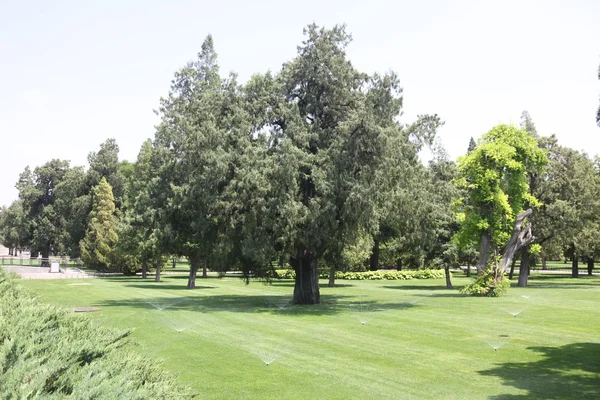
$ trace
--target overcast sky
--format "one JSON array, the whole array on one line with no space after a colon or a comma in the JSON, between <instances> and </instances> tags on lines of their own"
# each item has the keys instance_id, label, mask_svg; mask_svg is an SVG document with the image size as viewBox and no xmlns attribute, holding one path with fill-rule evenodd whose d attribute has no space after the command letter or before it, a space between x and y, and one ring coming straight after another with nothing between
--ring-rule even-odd
<instances>
[{"instance_id":1,"label":"overcast sky","mask_svg":"<svg viewBox=\"0 0 600 400\"><path fill-rule=\"evenodd\" d=\"M327 26L344 23L355 39L347 51L356 68L366 72L396 70L404 88L404 123L415 119L417 114L437 113L446 123L439 135L452 158L464 154L471 136L477 138L498 123L518 123L522 111L528 109L541 135L555 133L562 144L597 155L600 147L600 129L594 123L600 92L597 70L600 63L600 0L546 1L348 1L150 1L25 1L0 0L0 204L8 204L18 196L14 185L20 172L28 165L33 168L53 158L68 159L75 165L85 165L88 152L97 150L100 143L112 137L118 141L122 158L134 160L143 141L153 135L157 118L153 112L161 96L166 96L174 72L197 55L205 35L212 33L222 72L237 71L242 83L255 72L275 71L295 55L305 25L313 22Z\"/></svg>"}]
</instances>

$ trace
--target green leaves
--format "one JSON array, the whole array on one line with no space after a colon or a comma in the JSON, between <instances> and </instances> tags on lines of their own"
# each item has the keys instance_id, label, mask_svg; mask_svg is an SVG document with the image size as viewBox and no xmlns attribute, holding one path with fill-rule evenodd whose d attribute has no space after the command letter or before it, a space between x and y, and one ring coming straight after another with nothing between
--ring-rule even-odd
<instances>
[{"instance_id":1,"label":"green leaves","mask_svg":"<svg viewBox=\"0 0 600 400\"><path fill-rule=\"evenodd\" d=\"M477 147L460 159L458 169L460 176L454 183L468 193L469 201L462 204L460 210L465 215L459 237L459 243L476 242L484 232L490 235L492 242L497 246L502 247L508 239L512 230L512 225L517 215L526 206L534 206L540 204L529 191L529 173L541 171L547 162L546 153L528 133L512 126L498 125L481 138Z\"/></svg>"}]
</instances>

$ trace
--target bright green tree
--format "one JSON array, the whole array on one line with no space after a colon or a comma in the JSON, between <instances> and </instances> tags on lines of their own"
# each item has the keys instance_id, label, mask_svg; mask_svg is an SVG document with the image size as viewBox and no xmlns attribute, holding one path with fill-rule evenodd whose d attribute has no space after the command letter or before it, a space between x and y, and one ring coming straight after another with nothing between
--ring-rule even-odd
<instances>
[{"instance_id":1,"label":"bright green tree","mask_svg":"<svg viewBox=\"0 0 600 400\"><path fill-rule=\"evenodd\" d=\"M524 207L538 204L537 199L529 193L528 172L542 169L547 162L545 151L539 148L535 139L525 131L506 125L498 125L481 138L476 149L464 157L459 159L458 171L460 177L456 181L459 187L467 191L468 200L459 205L462 227L457 236L458 243L464 244L479 242L480 259L477 265L478 272L482 274L489 267L488 260L491 252L502 257L500 268L493 268L493 282L502 281L503 275L517 250L533 241L530 223L523 226L526 217L530 215L531 211L523 212ZM482 287L483 291L491 290L491 287Z\"/></svg>"},{"instance_id":2,"label":"bright green tree","mask_svg":"<svg viewBox=\"0 0 600 400\"><path fill-rule=\"evenodd\" d=\"M88 227L85 237L81 243L81 257L83 262L90 267L102 270L107 270L111 268L110 258L118 242L117 227L117 217L114 215L116 210L112 190L106 179L103 177L94 189L93 196L93 204Z\"/></svg>"}]
</instances>

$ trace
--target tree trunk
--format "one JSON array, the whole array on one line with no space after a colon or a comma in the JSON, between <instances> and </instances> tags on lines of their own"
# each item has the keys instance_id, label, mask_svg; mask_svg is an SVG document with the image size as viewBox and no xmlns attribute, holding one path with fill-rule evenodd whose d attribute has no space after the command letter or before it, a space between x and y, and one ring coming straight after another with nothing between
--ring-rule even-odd
<instances>
[{"instance_id":1,"label":"tree trunk","mask_svg":"<svg viewBox=\"0 0 600 400\"><path fill-rule=\"evenodd\" d=\"M513 257L513 259L511 263L511 266L509 275L509 279L512 280L514 276L514 271L516 263L516 257Z\"/></svg>"},{"instance_id":2,"label":"tree trunk","mask_svg":"<svg viewBox=\"0 0 600 400\"><path fill-rule=\"evenodd\" d=\"M190 260L190 269L187 287L188 289L192 289L196 287L195 283L196 281L196 277L200 262L200 258L198 254L194 254L189 258Z\"/></svg>"},{"instance_id":3,"label":"tree trunk","mask_svg":"<svg viewBox=\"0 0 600 400\"><path fill-rule=\"evenodd\" d=\"M453 287L451 281L451 277L449 264L444 267L445 270L446 286L448 289L452 289Z\"/></svg>"},{"instance_id":4,"label":"tree trunk","mask_svg":"<svg viewBox=\"0 0 600 400\"><path fill-rule=\"evenodd\" d=\"M402 269L402 259L398 258L400 259L397 259L396 263L396 267L397 271L401 271Z\"/></svg>"},{"instance_id":5,"label":"tree trunk","mask_svg":"<svg viewBox=\"0 0 600 400\"><path fill-rule=\"evenodd\" d=\"M36 250L31 250L30 253L30 259L37 259L39 255L39 252Z\"/></svg>"},{"instance_id":6,"label":"tree trunk","mask_svg":"<svg viewBox=\"0 0 600 400\"><path fill-rule=\"evenodd\" d=\"M542 270L547 270L547 260L545 254L542 253Z\"/></svg>"},{"instance_id":7,"label":"tree trunk","mask_svg":"<svg viewBox=\"0 0 600 400\"><path fill-rule=\"evenodd\" d=\"M317 262L316 257L307 250L303 250L297 257L290 260L296 274L293 301L294 304L320 304L320 295Z\"/></svg>"},{"instance_id":8,"label":"tree trunk","mask_svg":"<svg viewBox=\"0 0 600 400\"><path fill-rule=\"evenodd\" d=\"M375 239L374 242L372 251L369 262L369 267L370 271L377 271L379 268L379 255L380 251L379 244L379 240Z\"/></svg>"},{"instance_id":9,"label":"tree trunk","mask_svg":"<svg viewBox=\"0 0 600 400\"><path fill-rule=\"evenodd\" d=\"M587 263L587 267L588 275L591 276L593 275L594 263L594 257L588 257Z\"/></svg>"},{"instance_id":10,"label":"tree trunk","mask_svg":"<svg viewBox=\"0 0 600 400\"><path fill-rule=\"evenodd\" d=\"M578 278L579 276L578 262L578 258L576 252L576 247L574 243L573 242L570 246L569 252L571 256L572 266L572 277L574 278Z\"/></svg>"},{"instance_id":11,"label":"tree trunk","mask_svg":"<svg viewBox=\"0 0 600 400\"><path fill-rule=\"evenodd\" d=\"M521 257L521 262L519 274L518 287L527 287L530 267L530 257L529 246L523 250Z\"/></svg>"},{"instance_id":12,"label":"tree trunk","mask_svg":"<svg viewBox=\"0 0 600 400\"><path fill-rule=\"evenodd\" d=\"M479 257L478 262L476 267L478 273L485 271L487 267L491 245L489 234L486 231L481 237L479 247Z\"/></svg>"},{"instance_id":13,"label":"tree trunk","mask_svg":"<svg viewBox=\"0 0 600 400\"><path fill-rule=\"evenodd\" d=\"M162 262L160 261L156 263L156 269L155 278L155 282L160 282L160 277L162 266Z\"/></svg>"},{"instance_id":14,"label":"tree trunk","mask_svg":"<svg viewBox=\"0 0 600 400\"><path fill-rule=\"evenodd\" d=\"M145 260L142 264L142 279L146 279L147 277L147 263Z\"/></svg>"},{"instance_id":15,"label":"tree trunk","mask_svg":"<svg viewBox=\"0 0 600 400\"><path fill-rule=\"evenodd\" d=\"M335 266L331 266L330 268L329 277L328 287L334 287L335 285Z\"/></svg>"},{"instance_id":16,"label":"tree trunk","mask_svg":"<svg viewBox=\"0 0 600 400\"><path fill-rule=\"evenodd\" d=\"M42 261L41 266L44 267L50 267L49 257L50 253L50 251L49 247L44 247L41 254L42 256Z\"/></svg>"},{"instance_id":17,"label":"tree trunk","mask_svg":"<svg viewBox=\"0 0 600 400\"><path fill-rule=\"evenodd\" d=\"M207 257L204 261L203 265L202 274L202 278L207 278L207 274L208 266L209 262Z\"/></svg>"},{"instance_id":18,"label":"tree trunk","mask_svg":"<svg viewBox=\"0 0 600 400\"><path fill-rule=\"evenodd\" d=\"M176 268L176 261L177 261L176 257L173 257L172 260L172 268Z\"/></svg>"},{"instance_id":19,"label":"tree trunk","mask_svg":"<svg viewBox=\"0 0 600 400\"><path fill-rule=\"evenodd\" d=\"M500 275L506 272L508 269L516 252L522 248L527 246L532 243L535 239L531 231L531 225L529 222L523 229L522 225L525 219L533 213L532 209L528 209L517 216L514 226L512 235L503 252L503 256L501 262L501 271Z\"/></svg>"},{"instance_id":20,"label":"tree trunk","mask_svg":"<svg viewBox=\"0 0 600 400\"><path fill-rule=\"evenodd\" d=\"M471 270L470 269L470 263L467 263L467 267L466 274L467 277L470 277Z\"/></svg>"}]
</instances>

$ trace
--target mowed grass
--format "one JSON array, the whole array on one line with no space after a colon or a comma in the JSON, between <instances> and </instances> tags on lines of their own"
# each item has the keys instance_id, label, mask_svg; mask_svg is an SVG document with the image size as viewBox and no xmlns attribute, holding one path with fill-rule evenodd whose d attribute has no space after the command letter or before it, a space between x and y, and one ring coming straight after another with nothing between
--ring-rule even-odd
<instances>
[{"instance_id":1,"label":"mowed grass","mask_svg":"<svg viewBox=\"0 0 600 400\"><path fill-rule=\"evenodd\" d=\"M339 281L337 287L329 288L322 282L322 306L293 306L289 304L293 288L292 281L278 281L269 286L255 281L248 285L235 277L198 279L199 289L186 290L186 276L166 275L160 283L133 277L74 280L22 280L45 301L69 307L100 307L101 311L85 315L109 326L132 328L139 350L158 359L184 383L195 389L200 398L217 399L483 399L600 398L600 277L573 278L532 274L529 288L512 287L505 298L477 298L460 295L457 290L445 290L443 280L379 281ZM465 278L453 278L456 286L470 282Z\"/></svg>"}]
</instances>

